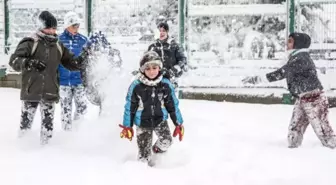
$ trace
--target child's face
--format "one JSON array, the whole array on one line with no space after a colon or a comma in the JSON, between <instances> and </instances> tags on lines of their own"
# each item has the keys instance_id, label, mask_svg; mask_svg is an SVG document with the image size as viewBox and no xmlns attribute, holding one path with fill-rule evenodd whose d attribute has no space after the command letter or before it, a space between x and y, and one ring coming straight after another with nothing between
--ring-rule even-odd
<instances>
[{"instance_id":1,"label":"child's face","mask_svg":"<svg viewBox=\"0 0 336 185\"><path fill-rule=\"evenodd\" d=\"M167 32L164 28L160 28L159 30L160 32L160 40L163 40L167 38L168 37L168 33Z\"/></svg>"},{"instance_id":2,"label":"child's face","mask_svg":"<svg viewBox=\"0 0 336 185\"><path fill-rule=\"evenodd\" d=\"M47 29L43 29L42 32L48 35L55 35L56 34L56 30L58 29L54 28L45 28Z\"/></svg>"},{"instance_id":3,"label":"child's face","mask_svg":"<svg viewBox=\"0 0 336 185\"><path fill-rule=\"evenodd\" d=\"M76 24L72 25L67 28L70 33L74 34L78 33L79 28L80 24Z\"/></svg>"},{"instance_id":4,"label":"child's face","mask_svg":"<svg viewBox=\"0 0 336 185\"><path fill-rule=\"evenodd\" d=\"M294 49L294 39L291 37L289 37L287 45L287 50L291 50Z\"/></svg>"},{"instance_id":5,"label":"child's face","mask_svg":"<svg viewBox=\"0 0 336 185\"><path fill-rule=\"evenodd\" d=\"M157 65L148 65L145 69L145 74L149 79L153 79L157 77L159 73L160 69L161 68Z\"/></svg>"}]
</instances>

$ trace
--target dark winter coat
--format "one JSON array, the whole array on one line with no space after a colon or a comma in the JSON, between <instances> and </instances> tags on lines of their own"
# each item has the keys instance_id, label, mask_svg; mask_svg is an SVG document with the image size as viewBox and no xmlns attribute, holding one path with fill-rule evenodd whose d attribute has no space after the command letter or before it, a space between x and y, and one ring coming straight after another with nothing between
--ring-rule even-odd
<instances>
[{"instance_id":1,"label":"dark winter coat","mask_svg":"<svg viewBox=\"0 0 336 185\"><path fill-rule=\"evenodd\" d=\"M47 102L57 102L59 99L59 91L58 68L59 64L61 64L67 68L71 70L79 70L81 61L73 57L75 56L65 47L60 43L62 51L62 55L56 43L58 41L57 37L52 39L45 35L40 32L38 32L31 37L27 37L21 40L18 45L16 49L10 58L9 64L16 72L21 72L22 78L21 96L21 100L30 101L34 101L34 102L43 100ZM41 72L34 70L27 70L25 67L26 63L30 61L31 59L35 59L46 62L46 69ZM38 44L35 53L31 56L32 49L34 44L34 40L38 40Z\"/></svg>"},{"instance_id":2,"label":"dark winter coat","mask_svg":"<svg viewBox=\"0 0 336 185\"><path fill-rule=\"evenodd\" d=\"M168 70L172 69L174 65L179 65L182 69L182 66L186 65L186 57L183 51L183 48L179 46L177 42L174 39L168 38L164 40L157 39L155 43L151 44L148 48L148 51L153 51L157 52L162 59L163 63L163 67ZM169 79L171 78L169 74L167 73L164 77Z\"/></svg>"},{"instance_id":3,"label":"dark winter coat","mask_svg":"<svg viewBox=\"0 0 336 185\"><path fill-rule=\"evenodd\" d=\"M162 122L168 119L168 112L170 117L175 125L179 125L183 123L182 115L179 109L179 102L175 94L174 88L170 81L164 78L159 80L156 84L151 86L144 84L140 77L140 79L134 81L130 86L127 94L124 114L123 125L128 127L132 127L134 122L138 126L142 127L153 128Z\"/></svg>"},{"instance_id":4,"label":"dark winter coat","mask_svg":"<svg viewBox=\"0 0 336 185\"><path fill-rule=\"evenodd\" d=\"M269 82L280 80L286 78L289 91L294 97L298 97L300 94L311 91L316 90L323 90L323 86L318 78L315 64L314 63L309 54L308 49L303 48L309 48L310 44L310 37L305 34L296 33L294 38L294 42L296 50L295 50L290 54L288 62L284 66L277 70L266 75Z\"/></svg>"},{"instance_id":5,"label":"dark winter coat","mask_svg":"<svg viewBox=\"0 0 336 185\"><path fill-rule=\"evenodd\" d=\"M76 56L78 56L81 52L83 47L87 42L87 38L81 34L78 33L74 35L72 35L69 31L65 30L59 37L60 42L62 42L64 46L70 50ZM62 65L59 66L60 85L69 86L82 84L82 80L81 73L80 71L71 71L67 69Z\"/></svg>"}]
</instances>

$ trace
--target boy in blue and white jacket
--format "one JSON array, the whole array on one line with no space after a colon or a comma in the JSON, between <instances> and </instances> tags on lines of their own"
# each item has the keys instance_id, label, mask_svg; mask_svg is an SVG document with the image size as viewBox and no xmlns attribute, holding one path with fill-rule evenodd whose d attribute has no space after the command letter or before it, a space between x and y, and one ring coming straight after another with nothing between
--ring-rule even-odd
<instances>
[{"instance_id":1,"label":"boy in blue and white jacket","mask_svg":"<svg viewBox=\"0 0 336 185\"><path fill-rule=\"evenodd\" d=\"M61 114L62 128L65 130L71 130L72 126L72 104L73 98L75 103L76 109L74 117L74 121L80 119L81 115L85 114L87 110L87 102L85 97L85 93L82 76L80 71L70 71L63 67L65 66L60 65L58 71L59 69L60 83L60 90ZM60 42L77 56L79 55L82 49L87 42L87 38L78 32L80 21L78 15L74 12L68 12L64 18L64 23L65 29L63 33L59 37Z\"/></svg>"},{"instance_id":2,"label":"boy in blue and white jacket","mask_svg":"<svg viewBox=\"0 0 336 185\"><path fill-rule=\"evenodd\" d=\"M183 118L179 106L179 102L175 94L174 88L171 82L167 79L163 77L162 72L163 64L159 55L155 51L150 51L145 53L140 62L139 74L134 82L130 86L127 94L124 115L123 124L119 125L122 129L120 137L132 140L134 133L133 126L136 125L136 134L138 149L138 160L145 162L152 166L152 153L161 153L166 152L172 143L172 139L170 129L168 125L168 114L175 126L173 137L179 136L179 140L182 141L184 133ZM159 137L152 146L153 134L154 133Z\"/></svg>"}]
</instances>

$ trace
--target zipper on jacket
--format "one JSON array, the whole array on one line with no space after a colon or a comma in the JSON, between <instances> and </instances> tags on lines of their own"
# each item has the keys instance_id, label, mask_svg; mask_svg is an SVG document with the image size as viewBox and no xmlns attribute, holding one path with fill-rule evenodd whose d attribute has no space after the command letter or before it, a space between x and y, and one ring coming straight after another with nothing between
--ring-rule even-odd
<instances>
[{"instance_id":1,"label":"zipper on jacket","mask_svg":"<svg viewBox=\"0 0 336 185\"><path fill-rule=\"evenodd\" d=\"M164 54L163 45L162 41L159 41L159 42L161 46L160 45L161 54L162 62L164 62Z\"/></svg>"},{"instance_id":2,"label":"zipper on jacket","mask_svg":"<svg viewBox=\"0 0 336 185\"><path fill-rule=\"evenodd\" d=\"M40 95L43 100L45 89L45 77L44 72L45 74L48 66L46 64L46 67L45 71L41 72L40 75L42 79L41 95ZM50 49L47 43L44 43L45 49L46 47L45 54L45 61L47 64L47 62L49 59L49 49Z\"/></svg>"},{"instance_id":3,"label":"zipper on jacket","mask_svg":"<svg viewBox=\"0 0 336 185\"><path fill-rule=\"evenodd\" d=\"M30 88L28 87L32 85L30 85L31 81L31 77L29 77L26 89L26 93L29 94L28 89Z\"/></svg>"},{"instance_id":4,"label":"zipper on jacket","mask_svg":"<svg viewBox=\"0 0 336 185\"><path fill-rule=\"evenodd\" d=\"M67 69L69 74L68 79L68 83L69 87L71 84L70 80L71 82L71 71Z\"/></svg>"},{"instance_id":5,"label":"zipper on jacket","mask_svg":"<svg viewBox=\"0 0 336 185\"><path fill-rule=\"evenodd\" d=\"M71 72L68 68L67 70L69 71L69 77L68 79L69 83L69 87L71 84ZM69 46L71 52L73 48L72 47L72 40L69 40ZM72 39L73 39L72 35L71 38Z\"/></svg>"},{"instance_id":6,"label":"zipper on jacket","mask_svg":"<svg viewBox=\"0 0 336 185\"><path fill-rule=\"evenodd\" d=\"M155 89L153 86L152 90L151 99L152 99L151 112L152 113L151 120L152 128L154 128L154 120L153 119L155 115L155 103L154 105L155 99L154 101L155 97Z\"/></svg>"}]
</instances>

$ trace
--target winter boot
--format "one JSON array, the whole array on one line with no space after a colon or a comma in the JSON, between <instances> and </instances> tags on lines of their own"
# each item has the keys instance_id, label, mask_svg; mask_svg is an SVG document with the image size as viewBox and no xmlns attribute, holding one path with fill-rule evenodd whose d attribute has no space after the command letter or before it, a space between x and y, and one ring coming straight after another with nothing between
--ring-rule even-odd
<instances>
[{"instance_id":1,"label":"winter boot","mask_svg":"<svg viewBox=\"0 0 336 185\"><path fill-rule=\"evenodd\" d=\"M71 131L72 129L72 124L64 123L66 124L62 124L62 127L64 131Z\"/></svg>"},{"instance_id":2,"label":"winter boot","mask_svg":"<svg viewBox=\"0 0 336 185\"><path fill-rule=\"evenodd\" d=\"M152 147L152 149L153 153L157 154L159 153L163 153L166 152L160 149L160 148L155 145Z\"/></svg>"},{"instance_id":3,"label":"winter boot","mask_svg":"<svg viewBox=\"0 0 336 185\"><path fill-rule=\"evenodd\" d=\"M24 137L27 133L28 131L29 133L30 129L24 129L20 128L18 132L18 137L20 138Z\"/></svg>"},{"instance_id":4,"label":"winter boot","mask_svg":"<svg viewBox=\"0 0 336 185\"><path fill-rule=\"evenodd\" d=\"M41 145L45 145L48 144L50 139L51 139L52 135L52 131L47 131L49 130L42 129L40 135L40 143Z\"/></svg>"}]
</instances>

